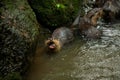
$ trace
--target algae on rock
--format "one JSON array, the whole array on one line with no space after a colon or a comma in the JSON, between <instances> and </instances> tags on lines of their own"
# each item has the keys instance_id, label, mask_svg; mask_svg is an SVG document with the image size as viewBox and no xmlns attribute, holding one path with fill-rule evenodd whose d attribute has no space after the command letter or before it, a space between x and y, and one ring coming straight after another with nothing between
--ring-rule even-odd
<instances>
[{"instance_id":1,"label":"algae on rock","mask_svg":"<svg viewBox=\"0 0 120 80\"><path fill-rule=\"evenodd\" d=\"M28 1L36 14L37 18L40 23L41 24L46 27L50 29L53 29L57 27L64 26L70 26L76 17L78 12L79 12L80 9L82 9L82 1L78 0L39 0L41 1L37 0L28 0Z\"/></svg>"},{"instance_id":2,"label":"algae on rock","mask_svg":"<svg viewBox=\"0 0 120 80\"><path fill-rule=\"evenodd\" d=\"M33 50L34 52L37 41L37 40L39 33L39 26L36 20L35 14L33 12L27 1L28 0L4 0L0 1L0 35L0 76L5 76L11 73L16 72L20 73L25 71L25 69L27 66L28 65L27 60L27 56L31 55L31 54Z\"/></svg>"}]
</instances>

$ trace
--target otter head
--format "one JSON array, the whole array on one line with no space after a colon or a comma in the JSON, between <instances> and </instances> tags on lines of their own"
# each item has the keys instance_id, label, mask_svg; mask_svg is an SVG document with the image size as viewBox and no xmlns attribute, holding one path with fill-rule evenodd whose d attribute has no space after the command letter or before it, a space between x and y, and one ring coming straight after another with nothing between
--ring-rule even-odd
<instances>
[{"instance_id":1,"label":"otter head","mask_svg":"<svg viewBox=\"0 0 120 80\"><path fill-rule=\"evenodd\" d=\"M59 51L61 47L59 41L59 40L53 38L49 38L49 39L45 41L45 44L49 51L51 51L55 52Z\"/></svg>"},{"instance_id":2,"label":"otter head","mask_svg":"<svg viewBox=\"0 0 120 80\"><path fill-rule=\"evenodd\" d=\"M46 43L49 49L54 50L56 47L56 45L53 38L49 38L47 41L47 43Z\"/></svg>"}]
</instances>

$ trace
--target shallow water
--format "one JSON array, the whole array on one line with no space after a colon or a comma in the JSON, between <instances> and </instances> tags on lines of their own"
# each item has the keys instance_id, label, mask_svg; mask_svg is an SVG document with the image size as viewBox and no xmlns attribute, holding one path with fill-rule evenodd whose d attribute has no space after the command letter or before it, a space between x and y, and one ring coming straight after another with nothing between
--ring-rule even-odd
<instances>
[{"instance_id":1,"label":"shallow water","mask_svg":"<svg viewBox=\"0 0 120 80\"><path fill-rule=\"evenodd\" d=\"M116 24L111 26L106 27L102 27L103 33L102 37L98 40L94 40L86 41L82 39L79 38L75 40L71 43L67 45L64 46L64 47L59 53L51 55L46 54L45 50L44 49L40 47L37 49L35 57L28 74L27 79L28 80L120 80L120 26Z\"/></svg>"}]
</instances>

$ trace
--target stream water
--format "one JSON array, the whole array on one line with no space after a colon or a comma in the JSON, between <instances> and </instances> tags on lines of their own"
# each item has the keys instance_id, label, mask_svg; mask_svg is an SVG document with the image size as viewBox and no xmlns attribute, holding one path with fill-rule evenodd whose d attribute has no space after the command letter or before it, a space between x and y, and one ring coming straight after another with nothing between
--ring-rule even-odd
<instances>
[{"instance_id":1,"label":"stream water","mask_svg":"<svg viewBox=\"0 0 120 80\"><path fill-rule=\"evenodd\" d=\"M103 34L99 40L91 40L87 41L79 38L76 38L72 43L65 45L61 51L59 53L51 55L46 54L46 53L42 47L39 47L36 52L36 54L33 61L27 77L27 80L120 80L120 25L118 24L113 24L115 25L110 25L106 27L102 27L103 33Z\"/></svg>"}]
</instances>

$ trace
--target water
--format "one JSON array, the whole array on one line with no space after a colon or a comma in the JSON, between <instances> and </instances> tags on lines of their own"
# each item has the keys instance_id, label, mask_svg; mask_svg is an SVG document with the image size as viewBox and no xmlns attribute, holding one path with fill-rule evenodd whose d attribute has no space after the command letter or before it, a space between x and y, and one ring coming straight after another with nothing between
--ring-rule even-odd
<instances>
[{"instance_id":1,"label":"water","mask_svg":"<svg viewBox=\"0 0 120 80\"><path fill-rule=\"evenodd\" d=\"M116 24L109 27L103 27L103 34L100 40L94 40L86 41L84 40L79 38L75 40L71 43L67 45L64 46L64 47L59 53L51 55L46 54L44 48L39 47L36 52L33 63L32 64L27 77L27 80L120 80L120 26Z\"/></svg>"}]
</instances>

